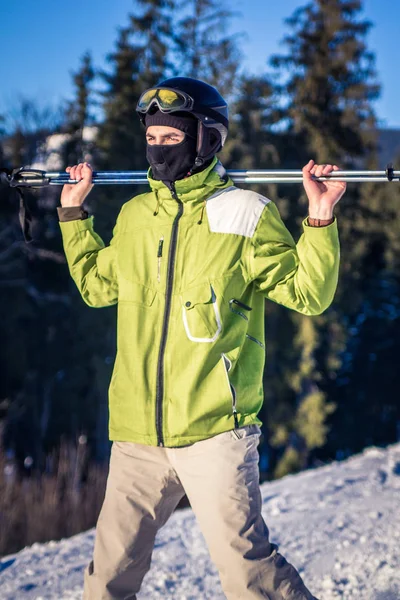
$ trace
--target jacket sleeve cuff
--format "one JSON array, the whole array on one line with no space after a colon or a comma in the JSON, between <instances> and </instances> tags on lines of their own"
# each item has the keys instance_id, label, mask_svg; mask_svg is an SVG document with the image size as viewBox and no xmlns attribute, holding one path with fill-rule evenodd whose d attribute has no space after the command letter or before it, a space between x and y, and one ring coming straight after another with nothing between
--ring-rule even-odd
<instances>
[{"instance_id":1,"label":"jacket sleeve cuff","mask_svg":"<svg viewBox=\"0 0 400 600\"><path fill-rule=\"evenodd\" d=\"M71 207L57 207L58 217L59 217L59 221L63 222L77 220L79 219L82 220L86 219L88 217L88 213L80 206L73 206Z\"/></svg>"},{"instance_id":2,"label":"jacket sleeve cuff","mask_svg":"<svg viewBox=\"0 0 400 600\"><path fill-rule=\"evenodd\" d=\"M307 225L307 218L303 222L303 239L313 246L318 247L320 252L324 248L332 248L339 249L339 236L336 216L334 220L330 225L319 227L315 227Z\"/></svg>"},{"instance_id":3,"label":"jacket sleeve cuff","mask_svg":"<svg viewBox=\"0 0 400 600\"><path fill-rule=\"evenodd\" d=\"M68 221L60 221L59 224L62 234L67 236L72 235L78 232L88 231L93 232L94 219L93 215L85 219L76 219Z\"/></svg>"}]
</instances>

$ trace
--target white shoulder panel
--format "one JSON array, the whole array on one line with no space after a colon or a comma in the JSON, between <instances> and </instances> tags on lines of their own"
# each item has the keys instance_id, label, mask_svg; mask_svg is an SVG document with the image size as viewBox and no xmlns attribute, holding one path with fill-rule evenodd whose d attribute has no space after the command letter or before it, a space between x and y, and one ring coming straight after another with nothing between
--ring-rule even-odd
<instances>
[{"instance_id":1,"label":"white shoulder panel","mask_svg":"<svg viewBox=\"0 0 400 600\"><path fill-rule=\"evenodd\" d=\"M253 236L264 207L270 200L255 192L249 190L241 189L232 186L220 191L208 198L206 204L206 208L210 231L217 233L236 234L248 237Z\"/></svg>"}]
</instances>

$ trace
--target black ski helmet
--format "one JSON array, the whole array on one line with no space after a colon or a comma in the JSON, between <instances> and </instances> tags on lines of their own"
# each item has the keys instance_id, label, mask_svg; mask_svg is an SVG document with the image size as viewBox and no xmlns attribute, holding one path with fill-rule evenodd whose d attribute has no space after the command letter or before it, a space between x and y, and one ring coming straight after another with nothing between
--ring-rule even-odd
<instances>
[{"instance_id":1,"label":"black ski helmet","mask_svg":"<svg viewBox=\"0 0 400 600\"><path fill-rule=\"evenodd\" d=\"M229 123L227 103L214 87L200 80L187 77L174 77L162 81L157 85L147 90L141 95L136 108L141 122L145 125L146 114L154 112L159 109L163 112L190 112L198 119L197 156L194 167L198 169L213 157L224 145L228 132ZM162 90L176 92L179 97L176 101L169 101L168 105L163 102L163 98L158 93Z\"/></svg>"}]
</instances>

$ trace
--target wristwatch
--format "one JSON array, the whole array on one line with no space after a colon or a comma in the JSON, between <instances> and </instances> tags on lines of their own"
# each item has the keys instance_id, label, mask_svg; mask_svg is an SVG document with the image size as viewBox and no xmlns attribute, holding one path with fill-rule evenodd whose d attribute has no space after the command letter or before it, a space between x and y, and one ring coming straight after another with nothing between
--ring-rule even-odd
<instances>
[{"instance_id":1,"label":"wristwatch","mask_svg":"<svg viewBox=\"0 0 400 600\"><path fill-rule=\"evenodd\" d=\"M307 224L312 227L323 227L328 225L334 222L334 216L330 219L324 220L316 218L308 217L307 220Z\"/></svg>"}]
</instances>

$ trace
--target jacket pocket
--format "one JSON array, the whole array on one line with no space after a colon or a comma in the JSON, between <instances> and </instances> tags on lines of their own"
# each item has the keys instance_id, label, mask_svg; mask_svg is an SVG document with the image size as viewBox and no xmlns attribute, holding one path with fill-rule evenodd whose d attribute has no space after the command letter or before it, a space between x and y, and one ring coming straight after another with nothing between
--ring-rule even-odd
<instances>
[{"instance_id":1,"label":"jacket pocket","mask_svg":"<svg viewBox=\"0 0 400 600\"><path fill-rule=\"evenodd\" d=\"M229 301L229 307L231 312L237 315L243 319L244 320L248 322L249 318L246 313L249 313L252 309L251 307L245 304L239 300L235 298L231 298Z\"/></svg>"},{"instance_id":2,"label":"jacket pocket","mask_svg":"<svg viewBox=\"0 0 400 600\"><path fill-rule=\"evenodd\" d=\"M129 303L149 307L153 304L157 291L153 289L120 277L119 280L119 302Z\"/></svg>"},{"instance_id":3,"label":"jacket pocket","mask_svg":"<svg viewBox=\"0 0 400 600\"><path fill-rule=\"evenodd\" d=\"M212 343L218 338L222 331L222 322L218 303L218 299L211 284L207 283L190 289L185 292L180 296L182 307L182 318L185 331L189 340L200 343Z\"/></svg>"},{"instance_id":4,"label":"jacket pocket","mask_svg":"<svg viewBox=\"0 0 400 600\"><path fill-rule=\"evenodd\" d=\"M246 338L260 346L263 349L265 349L264 343L262 342L258 339L251 335L247 334L246 333Z\"/></svg>"}]
</instances>

